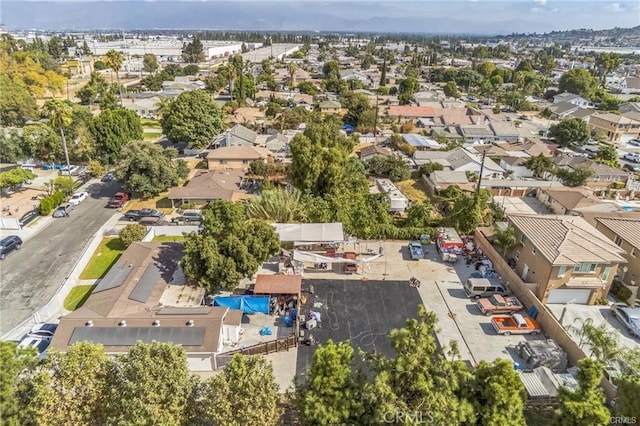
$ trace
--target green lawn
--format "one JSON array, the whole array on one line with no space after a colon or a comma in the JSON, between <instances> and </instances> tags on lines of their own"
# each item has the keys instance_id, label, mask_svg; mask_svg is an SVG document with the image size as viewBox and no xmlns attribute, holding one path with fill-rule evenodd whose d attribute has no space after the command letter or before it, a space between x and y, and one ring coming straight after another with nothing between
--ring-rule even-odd
<instances>
[{"instance_id":1,"label":"green lawn","mask_svg":"<svg viewBox=\"0 0 640 426\"><path fill-rule=\"evenodd\" d=\"M143 119L145 118L141 119L141 124L143 128L160 129L161 129L161 125L159 121L160 120L148 119Z\"/></svg>"},{"instance_id":2,"label":"green lawn","mask_svg":"<svg viewBox=\"0 0 640 426\"><path fill-rule=\"evenodd\" d=\"M162 235L154 237L153 241L158 242L182 242L185 240L185 236L181 235L177 236L173 236Z\"/></svg>"},{"instance_id":3,"label":"green lawn","mask_svg":"<svg viewBox=\"0 0 640 426\"><path fill-rule=\"evenodd\" d=\"M162 135L161 133L153 132L143 132L143 136L144 140L155 140L163 136Z\"/></svg>"},{"instance_id":4,"label":"green lawn","mask_svg":"<svg viewBox=\"0 0 640 426\"><path fill-rule=\"evenodd\" d=\"M80 276L80 279L100 279L104 277L111 266L114 264L124 251L126 247L119 238L104 238L94 253Z\"/></svg>"},{"instance_id":5,"label":"green lawn","mask_svg":"<svg viewBox=\"0 0 640 426\"><path fill-rule=\"evenodd\" d=\"M95 285L82 285L73 287L65 299L63 305L65 309L69 311L73 311L81 307L90 295Z\"/></svg>"}]
</instances>

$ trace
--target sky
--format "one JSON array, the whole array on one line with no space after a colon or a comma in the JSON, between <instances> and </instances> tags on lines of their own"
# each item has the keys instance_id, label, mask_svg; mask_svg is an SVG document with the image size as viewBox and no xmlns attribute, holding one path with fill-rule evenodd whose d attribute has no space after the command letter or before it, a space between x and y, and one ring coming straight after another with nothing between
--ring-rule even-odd
<instances>
[{"instance_id":1,"label":"sky","mask_svg":"<svg viewBox=\"0 0 640 426\"><path fill-rule=\"evenodd\" d=\"M185 28L291 30L365 31L426 32L497 34L516 32L544 32L584 28L603 29L618 27L634 27L640 25L640 0L502 0L416 0L412 1L332 0L280 0L276 1L234 0L204 0L196 1L174 0L23 0L3 1L0 20L8 28L31 28L52 29L75 28Z\"/></svg>"}]
</instances>

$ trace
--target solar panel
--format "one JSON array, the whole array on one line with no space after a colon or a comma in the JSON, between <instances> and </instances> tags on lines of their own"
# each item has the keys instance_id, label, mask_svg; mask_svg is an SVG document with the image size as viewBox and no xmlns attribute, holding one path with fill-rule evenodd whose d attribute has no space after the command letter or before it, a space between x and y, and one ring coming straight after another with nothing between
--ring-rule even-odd
<instances>
[{"instance_id":1,"label":"solar panel","mask_svg":"<svg viewBox=\"0 0 640 426\"><path fill-rule=\"evenodd\" d=\"M162 270L163 266L154 262L149 265L138 282L128 297L130 300L134 300L143 303L147 302L156 284L161 278Z\"/></svg>"},{"instance_id":2,"label":"solar panel","mask_svg":"<svg viewBox=\"0 0 640 426\"><path fill-rule=\"evenodd\" d=\"M188 346L203 346L206 327L151 327L76 327L69 341L69 345L83 341L89 341L95 343L99 343L105 346L133 346L138 340L146 343L150 343L154 341L163 342L168 342Z\"/></svg>"},{"instance_id":3,"label":"solar panel","mask_svg":"<svg viewBox=\"0 0 640 426\"><path fill-rule=\"evenodd\" d=\"M111 267L105 277L102 279L100 281L92 293L96 293L111 289L122 285L126 278L133 269L130 263L129 264L127 259L122 259L122 258L116 262L116 264Z\"/></svg>"}]
</instances>

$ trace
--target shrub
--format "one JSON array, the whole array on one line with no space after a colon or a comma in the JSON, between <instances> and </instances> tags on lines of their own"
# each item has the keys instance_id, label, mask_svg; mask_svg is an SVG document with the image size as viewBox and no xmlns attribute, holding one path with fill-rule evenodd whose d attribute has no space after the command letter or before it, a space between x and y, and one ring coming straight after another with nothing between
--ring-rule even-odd
<instances>
[{"instance_id":1,"label":"shrub","mask_svg":"<svg viewBox=\"0 0 640 426\"><path fill-rule=\"evenodd\" d=\"M191 203L185 203L180 206L180 210L182 211L190 209L195 209L199 207L195 204Z\"/></svg>"},{"instance_id":2,"label":"shrub","mask_svg":"<svg viewBox=\"0 0 640 426\"><path fill-rule=\"evenodd\" d=\"M47 215L52 211L53 207L53 203L50 197L44 197L46 198L42 199L39 205L38 210L39 208L40 215L46 216Z\"/></svg>"},{"instance_id":3,"label":"shrub","mask_svg":"<svg viewBox=\"0 0 640 426\"><path fill-rule=\"evenodd\" d=\"M626 183L624 182L618 181L611 183L611 188L618 190L624 189L626 187Z\"/></svg>"},{"instance_id":4,"label":"shrub","mask_svg":"<svg viewBox=\"0 0 640 426\"><path fill-rule=\"evenodd\" d=\"M141 241L147 233L146 227L138 223L126 225L119 233L120 239L127 248L132 242L137 241Z\"/></svg>"},{"instance_id":5,"label":"shrub","mask_svg":"<svg viewBox=\"0 0 640 426\"><path fill-rule=\"evenodd\" d=\"M632 295L632 291L623 284L618 280L614 280L611 287L610 292L615 298L626 303Z\"/></svg>"}]
</instances>

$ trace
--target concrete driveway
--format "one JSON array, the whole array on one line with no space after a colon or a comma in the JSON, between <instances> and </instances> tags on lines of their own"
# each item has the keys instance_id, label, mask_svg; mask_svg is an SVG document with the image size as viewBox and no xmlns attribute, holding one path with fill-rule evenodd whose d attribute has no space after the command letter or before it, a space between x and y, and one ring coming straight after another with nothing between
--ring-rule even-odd
<instances>
[{"instance_id":1,"label":"concrete driveway","mask_svg":"<svg viewBox=\"0 0 640 426\"><path fill-rule=\"evenodd\" d=\"M48 302L62 285L72 270L87 244L106 221L114 215L114 210L105 208L106 202L118 188L117 182L103 183L96 181L91 181L81 189L89 193L90 197L74 209L68 218L51 219L45 227L24 242L22 249L9 254L0 264L0 334L4 334L23 321Z\"/></svg>"}]
</instances>

